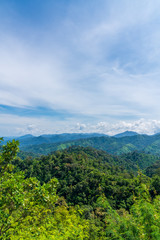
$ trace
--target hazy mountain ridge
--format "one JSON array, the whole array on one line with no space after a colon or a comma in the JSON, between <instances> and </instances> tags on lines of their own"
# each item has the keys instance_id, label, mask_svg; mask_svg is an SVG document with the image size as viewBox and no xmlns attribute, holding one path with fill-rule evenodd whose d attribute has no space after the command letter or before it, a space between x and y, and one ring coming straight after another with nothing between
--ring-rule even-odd
<instances>
[{"instance_id":1,"label":"hazy mountain ridge","mask_svg":"<svg viewBox=\"0 0 160 240\"><path fill-rule=\"evenodd\" d=\"M147 153L157 154L160 155L160 134L152 135L145 135L137 134L133 132L133 136L123 136L128 133L128 132L124 132L126 133L122 133L123 137L117 136L119 137L113 136L109 136L101 134L64 134L46 135L42 135L38 137L35 137L31 135L27 136L23 136L16 139L20 141L20 149L27 152L31 152L41 154L48 154L57 150L61 150L73 146L91 147L108 152L109 153L119 155L125 153L131 152L136 150L139 151L143 151Z\"/></svg>"},{"instance_id":2,"label":"hazy mountain ridge","mask_svg":"<svg viewBox=\"0 0 160 240\"><path fill-rule=\"evenodd\" d=\"M133 131L127 131L114 135L114 137L119 138L129 136L133 136L138 135L138 133Z\"/></svg>"},{"instance_id":3,"label":"hazy mountain ridge","mask_svg":"<svg viewBox=\"0 0 160 240\"><path fill-rule=\"evenodd\" d=\"M41 154L48 154L57 150L61 150L73 146L91 147L108 152L109 153L119 155L125 153L131 152L136 150L139 151L143 151L149 153L160 155L160 134L151 135L139 134L135 132L129 131L124 132L113 136L108 136L103 134L93 133L84 134L82 133L69 133L59 134L41 135L37 137L30 134L14 138L20 141L20 149L27 152L31 152ZM4 143L13 138L6 137L4 139Z\"/></svg>"},{"instance_id":4,"label":"hazy mountain ridge","mask_svg":"<svg viewBox=\"0 0 160 240\"><path fill-rule=\"evenodd\" d=\"M108 135L97 133L64 133L60 134L45 134L38 136L34 136L30 134L24 135L25 136L15 137L4 137L4 142L6 142L9 140L15 139L19 141L20 142L20 146L22 146L35 145L49 143L47 144L54 143L65 142L75 140L88 138L97 137L106 136Z\"/></svg>"}]
</instances>

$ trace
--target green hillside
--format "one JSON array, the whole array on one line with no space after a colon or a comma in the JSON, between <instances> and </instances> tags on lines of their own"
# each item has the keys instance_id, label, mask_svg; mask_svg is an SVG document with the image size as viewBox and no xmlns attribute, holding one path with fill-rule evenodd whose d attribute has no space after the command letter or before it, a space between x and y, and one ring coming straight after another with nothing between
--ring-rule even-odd
<instances>
[{"instance_id":1,"label":"green hillside","mask_svg":"<svg viewBox=\"0 0 160 240\"><path fill-rule=\"evenodd\" d=\"M49 143L37 144L33 144L25 146L21 146L21 150L28 152L29 151L34 153L43 154L48 154L57 150L62 150L71 146L76 146L91 147L108 152L109 153L119 155L125 153L131 152L135 150L139 151L143 151L147 153L158 154L159 156L160 152L160 135L155 135L151 136L145 135L132 135L134 136L117 137L119 138L113 137L102 136L75 140L74 140L63 142Z\"/></svg>"},{"instance_id":2,"label":"green hillside","mask_svg":"<svg viewBox=\"0 0 160 240\"><path fill-rule=\"evenodd\" d=\"M90 147L71 147L65 150L57 151L52 154L36 157L24 156L24 160L16 156L18 149L18 142L14 141L8 143L1 148L0 159L0 239L14 239L31 239L78 240L82 239L91 240L112 240L116 239L139 240L155 240L160 238L160 195L160 177L157 175L152 178L145 175L138 169L137 164L142 168L157 161L157 157L149 154L134 152L116 156L109 154L101 150L94 149Z\"/></svg>"}]
</instances>

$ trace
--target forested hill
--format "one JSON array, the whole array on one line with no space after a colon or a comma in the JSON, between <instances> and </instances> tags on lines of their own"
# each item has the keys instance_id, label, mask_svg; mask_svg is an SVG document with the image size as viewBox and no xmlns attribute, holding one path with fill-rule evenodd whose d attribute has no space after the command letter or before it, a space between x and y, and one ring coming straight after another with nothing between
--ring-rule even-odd
<instances>
[{"instance_id":1,"label":"forested hill","mask_svg":"<svg viewBox=\"0 0 160 240\"><path fill-rule=\"evenodd\" d=\"M155 240L160 239L160 176L155 174L151 178L143 174L139 168L143 169L150 165L154 166L158 161L158 156L144 153L134 152L116 156L109 154L104 151L86 147L74 146L63 150L57 151L52 154L35 157L26 156L22 159L16 156L18 149L18 141L12 141L1 147L0 158L0 239L9 239L14 240L22 239L26 240L32 239L77 240L81 239L92 240L119 240L123 239L130 240Z\"/></svg>"},{"instance_id":2,"label":"forested hill","mask_svg":"<svg viewBox=\"0 0 160 240\"><path fill-rule=\"evenodd\" d=\"M147 153L158 154L160 154L160 134L154 135L152 136L136 134L132 136L115 137L103 136L94 137L96 136L89 137L89 135L85 135L85 139L83 135L81 135L81 139L79 139L66 141L68 140L65 137L65 142L63 138L57 142L52 143L50 142L45 142L42 144L34 144L34 142L30 141L27 142L27 144L22 144L20 139L20 149L27 152L31 152L41 154L47 154L57 150L59 150L67 148L71 146L76 146L91 147L102 150L106 151L106 152L118 155L125 153L131 152L135 150L139 151L143 151ZM77 134L76 137L80 137Z\"/></svg>"},{"instance_id":3,"label":"forested hill","mask_svg":"<svg viewBox=\"0 0 160 240\"><path fill-rule=\"evenodd\" d=\"M121 167L121 169L130 170L128 171L136 173L139 169L143 170L155 163L159 161L160 161L160 157L156 155L149 154L142 152L135 151L119 155L118 156L110 154L102 150L98 150L91 147L72 146L64 150L57 151L52 154L46 155L48 156L43 155L39 157L35 156L27 155L27 153L22 152L21 155L25 154L24 155L23 159L17 158L21 160L15 160L15 164L18 164L21 170L24 170L28 164L33 166L33 162L34 162L36 158L36 162L41 161L43 162L44 168L42 168L43 174L41 172L36 174L36 175L40 181L39 176L43 176L48 173L51 174L50 172L52 168L52 167L46 165L46 159L50 159L51 156L64 156L62 157L67 156L67 159L72 158L70 159L84 158L84 160L83 164L85 164L85 161L91 160L95 168L96 166L97 160L99 164L98 168L102 163L103 166L104 162L106 166L114 168ZM39 166L34 169L38 172ZM48 169L46 173L46 168ZM43 178L46 179L46 177Z\"/></svg>"},{"instance_id":4,"label":"forested hill","mask_svg":"<svg viewBox=\"0 0 160 240\"><path fill-rule=\"evenodd\" d=\"M157 161L158 157L147 154L135 152L118 156L111 155L101 150L97 150L90 147L71 147L67 149L55 152L54 154L37 158L27 158L23 160L19 159L14 160L13 163L17 169L25 171L26 177L36 177L41 183L48 182L51 178L56 177L60 184L58 190L58 194L66 199L69 204L87 204L91 205L97 198L97 196L103 193L107 198L112 206L112 207L119 208L124 204L127 208L132 204L132 200L129 204L129 198L133 191L131 183L131 179L137 174L139 167L143 169ZM130 195L127 191L127 197L125 194L126 189L130 190ZM114 188L110 187L114 184Z\"/></svg>"},{"instance_id":5,"label":"forested hill","mask_svg":"<svg viewBox=\"0 0 160 240\"><path fill-rule=\"evenodd\" d=\"M36 145L43 144L58 143L70 141L82 139L96 137L106 136L105 134L93 133L64 133L62 134L46 134L38 136L34 136L30 134L25 135L20 137L4 137L4 142L6 142L13 139L17 140L20 142L20 146Z\"/></svg>"},{"instance_id":6,"label":"forested hill","mask_svg":"<svg viewBox=\"0 0 160 240\"><path fill-rule=\"evenodd\" d=\"M146 168L145 173L147 176L152 177L155 175L156 175L160 176L160 160L157 161L153 163L153 164ZM160 180L159 182L159 189L160 187Z\"/></svg>"}]
</instances>

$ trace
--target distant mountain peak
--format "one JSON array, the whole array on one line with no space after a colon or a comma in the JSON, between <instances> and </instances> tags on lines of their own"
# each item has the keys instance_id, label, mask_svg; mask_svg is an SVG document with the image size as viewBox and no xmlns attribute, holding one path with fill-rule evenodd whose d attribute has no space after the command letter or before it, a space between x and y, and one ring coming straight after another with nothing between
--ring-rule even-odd
<instances>
[{"instance_id":1,"label":"distant mountain peak","mask_svg":"<svg viewBox=\"0 0 160 240\"><path fill-rule=\"evenodd\" d=\"M133 131L127 131L114 135L114 137L119 138L123 137L132 136L138 135L138 133Z\"/></svg>"},{"instance_id":2,"label":"distant mountain peak","mask_svg":"<svg viewBox=\"0 0 160 240\"><path fill-rule=\"evenodd\" d=\"M22 139L33 137L34 137L34 136L30 134L28 134L24 135L17 138Z\"/></svg>"}]
</instances>

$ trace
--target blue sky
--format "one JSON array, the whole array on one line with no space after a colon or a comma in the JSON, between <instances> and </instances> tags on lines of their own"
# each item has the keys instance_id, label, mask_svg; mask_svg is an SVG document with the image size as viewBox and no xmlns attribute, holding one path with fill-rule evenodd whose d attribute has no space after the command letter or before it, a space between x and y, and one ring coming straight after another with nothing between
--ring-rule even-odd
<instances>
[{"instance_id":1,"label":"blue sky","mask_svg":"<svg viewBox=\"0 0 160 240\"><path fill-rule=\"evenodd\" d=\"M4 136L22 135L28 133L39 135L45 133L80 132L100 132L112 135L116 133L128 130L151 134L158 132L160 128L160 114L159 110L160 92L160 1L138 0L131 1L125 0L75 0L22 0L0 0L0 133Z\"/></svg>"}]
</instances>

